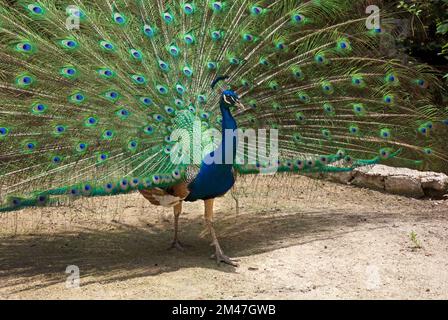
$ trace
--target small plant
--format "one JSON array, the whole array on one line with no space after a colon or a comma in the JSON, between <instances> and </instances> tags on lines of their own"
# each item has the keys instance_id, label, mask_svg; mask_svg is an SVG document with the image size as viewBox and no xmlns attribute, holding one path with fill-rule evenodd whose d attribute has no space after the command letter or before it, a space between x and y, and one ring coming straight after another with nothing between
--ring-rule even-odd
<instances>
[{"instance_id":1,"label":"small plant","mask_svg":"<svg viewBox=\"0 0 448 320\"><path fill-rule=\"evenodd\" d=\"M418 239L417 234L415 231L412 231L409 236L411 241L413 244L413 249L420 249L423 247Z\"/></svg>"}]
</instances>

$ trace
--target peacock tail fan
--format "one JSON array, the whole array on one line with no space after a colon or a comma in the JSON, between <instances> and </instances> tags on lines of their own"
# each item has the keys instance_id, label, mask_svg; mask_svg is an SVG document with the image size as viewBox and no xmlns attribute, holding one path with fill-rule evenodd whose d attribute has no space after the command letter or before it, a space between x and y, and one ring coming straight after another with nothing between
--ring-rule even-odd
<instances>
[{"instance_id":1,"label":"peacock tail fan","mask_svg":"<svg viewBox=\"0 0 448 320\"><path fill-rule=\"evenodd\" d=\"M219 108L220 91L209 86L220 75L229 75L229 85L238 93L245 108L233 113L240 128L278 129L279 171L305 173L347 171L359 166L382 162L394 165L446 171L448 152L446 142L448 111L435 104L434 93L441 89L436 76L429 67L412 62L405 63L387 56L381 45L395 36L394 18L381 10L381 28L366 28L366 7L375 1L331 0L294 1L274 0L249 1L245 0L225 1L97 0L93 1L67 0L0 0L0 211L14 210L29 206L51 205L85 196L105 196L158 186L165 187L178 183L184 176L189 165L174 163L171 158L175 143L170 136L175 129L184 129L191 136L195 121L199 121L201 131L222 126ZM239 173L260 173L266 164L259 158L256 164L235 165ZM203 146L210 146L210 141L200 141Z\"/></svg>"}]
</instances>

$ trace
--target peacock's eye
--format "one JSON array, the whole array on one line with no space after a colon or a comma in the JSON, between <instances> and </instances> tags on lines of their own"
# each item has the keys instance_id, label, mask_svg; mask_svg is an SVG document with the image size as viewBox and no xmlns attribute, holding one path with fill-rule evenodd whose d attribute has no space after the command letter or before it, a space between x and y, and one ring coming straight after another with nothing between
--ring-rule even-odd
<instances>
[{"instance_id":1,"label":"peacock's eye","mask_svg":"<svg viewBox=\"0 0 448 320\"><path fill-rule=\"evenodd\" d=\"M192 44L194 42L194 38L190 35L186 35L184 38L185 42L188 44Z\"/></svg>"},{"instance_id":2,"label":"peacock's eye","mask_svg":"<svg viewBox=\"0 0 448 320\"><path fill-rule=\"evenodd\" d=\"M183 68L183 72L187 77L191 77L193 74L193 70L190 68L186 66L186 67Z\"/></svg>"},{"instance_id":3,"label":"peacock's eye","mask_svg":"<svg viewBox=\"0 0 448 320\"><path fill-rule=\"evenodd\" d=\"M27 42L23 42L16 45L16 50L20 52L28 53L32 51L33 51L33 45L31 43Z\"/></svg>"},{"instance_id":4,"label":"peacock's eye","mask_svg":"<svg viewBox=\"0 0 448 320\"><path fill-rule=\"evenodd\" d=\"M249 42L253 40L254 40L254 39L253 35L249 34L244 34L243 37L244 40Z\"/></svg>"},{"instance_id":5,"label":"peacock's eye","mask_svg":"<svg viewBox=\"0 0 448 320\"><path fill-rule=\"evenodd\" d=\"M257 15L256 16L261 14L262 12L262 8L258 6L254 6L251 8L251 12L253 15Z\"/></svg>"},{"instance_id":6,"label":"peacock's eye","mask_svg":"<svg viewBox=\"0 0 448 320\"><path fill-rule=\"evenodd\" d=\"M184 4L184 11L186 14L190 14L194 13L194 9L195 9L193 5L189 3L185 3L187 4Z\"/></svg>"},{"instance_id":7,"label":"peacock's eye","mask_svg":"<svg viewBox=\"0 0 448 320\"><path fill-rule=\"evenodd\" d=\"M30 12L35 15L39 15L39 16L44 14L45 12L46 11L42 7L37 4L29 4L27 7Z\"/></svg>"},{"instance_id":8,"label":"peacock's eye","mask_svg":"<svg viewBox=\"0 0 448 320\"><path fill-rule=\"evenodd\" d=\"M221 1L216 1L216 2L211 3L213 11L218 12L219 12L223 9L223 5Z\"/></svg>"},{"instance_id":9,"label":"peacock's eye","mask_svg":"<svg viewBox=\"0 0 448 320\"><path fill-rule=\"evenodd\" d=\"M302 16L299 14L294 14L293 17L292 16L294 22L301 22L303 20L303 16Z\"/></svg>"},{"instance_id":10,"label":"peacock's eye","mask_svg":"<svg viewBox=\"0 0 448 320\"><path fill-rule=\"evenodd\" d=\"M178 47L174 45L173 45L169 47L169 52L172 56L177 57L179 55L180 51Z\"/></svg>"},{"instance_id":11,"label":"peacock's eye","mask_svg":"<svg viewBox=\"0 0 448 320\"><path fill-rule=\"evenodd\" d=\"M140 60L144 57L143 56L141 52L135 49L131 49L130 52L131 56L135 59Z\"/></svg>"},{"instance_id":12,"label":"peacock's eye","mask_svg":"<svg viewBox=\"0 0 448 320\"><path fill-rule=\"evenodd\" d=\"M113 15L113 19L116 24L122 25L126 23L126 19L125 16L119 13L116 13Z\"/></svg>"},{"instance_id":13,"label":"peacock's eye","mask_svg":"<svg viewBox=\"0 0 448 320\"><path fill-rule=\"evenodd\" d=\"M164 18L165 22L169 24L169 23L173 22L174 18L169 12L165 12L163 15L163 20Z\"/></svg>"},{"instance_id":14,"label":"peacock's eye","mask_svg":"<svg viewBox=\"0 0 448 320\"><path fill-rule=\"evenodd\" d=\"M150 38L154 37L156 33L156 30L152 27L148 25L146 25L143 27L143 31L146 36Z\"/></svg>"},{"instance_id":15,"label":"peacock's eye","mask_svg":"<svg viewBox=\"0 0 448 320\"><path fill-rule=\"evenodd\" d=\"M104 50L109 51L113 51L115 48L113 44L107 41L103 41L105 40L101 41L100 40L100 45Z\"/></svg>"}]
</instances>

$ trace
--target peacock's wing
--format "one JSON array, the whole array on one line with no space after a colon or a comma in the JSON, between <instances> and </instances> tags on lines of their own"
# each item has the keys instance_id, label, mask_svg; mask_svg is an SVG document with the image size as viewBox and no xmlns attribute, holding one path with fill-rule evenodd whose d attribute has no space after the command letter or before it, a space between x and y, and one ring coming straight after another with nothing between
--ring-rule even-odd
<instances>
[{"instance_id":1,"label":"peacock's wing","mask_svg":"<svg viewBox=\"0 0 448 320\"><path fill-rule=\"evenodd\" d=\"M217 1L101 0L89 1L71 0L0 0L0 211L64 201L67 197L106 195L155 186L171 186L183 178L190 165L181 166L171 160L174 143L170 134L177 129L187 130L180 135L192 137L192 123L199 118L201 131L219 126L218 94L210 90L210 84L217 75L228 74L234 87L242 96L247 109L236 115L241 127L280 129L279 151L282 159L296 162L285 168L326 170L331 163L342 158L361 164L393 157L398 165L411 165L419 161L440 166L446 164L447 155L442 121L448 118L433 102L432 93L438 86L430 70L423 66L385 59L377 49L381 41L389 36L387 21L383 19L381 30L366 30L364 9L369 1L327 0L301 2L293 1ZM258 166L238 167L242 172L254 172ZM214 145L201 140L202 145Z\"/></svg>"}]
</instances>

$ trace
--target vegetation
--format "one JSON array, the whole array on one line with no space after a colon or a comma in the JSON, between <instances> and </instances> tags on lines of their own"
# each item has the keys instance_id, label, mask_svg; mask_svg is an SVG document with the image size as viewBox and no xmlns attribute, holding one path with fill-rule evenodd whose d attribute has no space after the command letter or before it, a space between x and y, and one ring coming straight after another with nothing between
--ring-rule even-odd
<instances>
[{"instance_id":1,"label":"vegetation","mask_svg":"<svg viewBox=\"0 0 448 320\"><path fill-rule=\"evenodd\" d=\"M410 239L413 245L412 249L421 249L422 247L422 246L417 236L417 233L414 231L412 231L409 236Z\"/></svg>"},{"instance_id":2,"label":"vegetation","mask_svg":"<svg viewBox=\"0 0 448 320\"><path fill-rule=\"evenodd\" d=\"M411 14L414 26L416 26L404 41L404 46L411 55L432 65L445 74L444 77L448 83L448 0L398 0L395 4L397 8L405 11ZM422 29L424 32L416 32L415 29Z\"/></svg>"}]
</instances>

